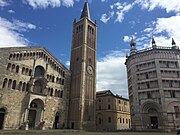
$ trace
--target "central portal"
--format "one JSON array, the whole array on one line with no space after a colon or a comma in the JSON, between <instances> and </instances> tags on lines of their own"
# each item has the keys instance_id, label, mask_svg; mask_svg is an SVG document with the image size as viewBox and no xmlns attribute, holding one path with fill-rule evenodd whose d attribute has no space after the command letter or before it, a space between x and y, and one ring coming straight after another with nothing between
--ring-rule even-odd
<instances>
[{"instance_id":1,"label":"central portal","mask_svg":"<svg viewBox=\"0 0 180 135\"><path fill-rule=\"evenodd\" d=\"M41 116L43 109L44 111L44 104L42 100L38 99L35 99L31 101L29 111L28 117L29 125L29 129L40 129L42 120L42 114Z\"/></svg>"},{"instance_id":2,"label":"central portal","mask_svg":"<svg viewBox=\"0 0 180 135\"><path fill-rule=\"evenodd\" d=\"M155 116L151 116L150 118L151 124L151 128L154 129L158 129L158 118Z\"/></svg>"},{"instance_id":3,"label":"central portal","mask_svg":"<svg viewBox=\"0 0 180 135\"><path fill-rule=\"evenodd\" d=\"M36 110L29 110L29 114L28 118L29 122L29 127L30 129L34 129L35 127L36 114Z\"/></svg>"}]
</instances>

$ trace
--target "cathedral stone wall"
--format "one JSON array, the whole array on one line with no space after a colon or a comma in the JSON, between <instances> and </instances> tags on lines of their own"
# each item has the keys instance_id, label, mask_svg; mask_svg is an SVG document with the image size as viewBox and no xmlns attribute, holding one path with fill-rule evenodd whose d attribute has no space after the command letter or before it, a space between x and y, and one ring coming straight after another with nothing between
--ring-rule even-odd
<instances>
[{"instance_id":1,"label":"cathedral stone wall","mask_svg":"<svg viewBox=\"0 0 180 135\"><path fill-rule=\"evenodd\" d=\"M0 48L0 56L1 54L0 64L0 108L3 112L0 112L0 117L2 121L0 124L0 128L7 129L24 129L28 127L32 129L42 129L63 128L67 127L68 104L70 83L70 73L57 59L53 57L51 53L44 48L40 47L21 47L19 48Z\"/></svg>"}]
</instances>

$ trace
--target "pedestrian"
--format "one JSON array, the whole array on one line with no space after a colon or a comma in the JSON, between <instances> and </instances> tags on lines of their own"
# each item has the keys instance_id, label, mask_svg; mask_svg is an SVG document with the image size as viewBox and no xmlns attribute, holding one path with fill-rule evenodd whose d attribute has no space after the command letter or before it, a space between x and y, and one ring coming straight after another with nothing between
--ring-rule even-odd
<instances>
[{"instance_id":1,"label":"pedestrian","mask_svg":"<svg viewBox=\"0 0 180 135\"><path fill-rule=\"evenodd\" d=\"M176 129L176 135L180 135L180 128L178 126Z\"/></svg>"}]
</instances>

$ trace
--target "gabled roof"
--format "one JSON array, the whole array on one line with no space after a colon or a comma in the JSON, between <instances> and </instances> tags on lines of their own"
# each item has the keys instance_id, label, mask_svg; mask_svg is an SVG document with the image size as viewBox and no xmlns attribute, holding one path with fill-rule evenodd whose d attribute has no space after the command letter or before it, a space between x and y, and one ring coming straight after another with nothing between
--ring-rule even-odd
<instances>
[{"instance_id":1,"label":"gabled roof","mask_svg":"<svg viewBox=\"0 0 180 135\"><path fill-rule=\"evenodd\" d=\"M99 97L103 96L101 97L106 96L112 96L116 98L118 98L124 100L129 101L129 99L123 97L116 94L115 96L111 91L112 90L104 90L102 91L97 91L96 94L97 97Z\"/></svg>"},{"instance_id":2,"label":"gabled roof","mask_svg":"<svg viewBox=\"0 0 180 135\"><path fill-rule=\"evenodd\" d=\"M28 52L34 52L32 51L38 52L36 51L41 51L51 58L56 64L57 65L58 65L63 68L67 70L68 71L69 71L56 57L52 55L53 54L44 47L40 46L26 46L24 47L12 47L0 48L0 51L4 51L3 50L13 53L26 52L30 51Z\"/></svg>"}]
</instances>

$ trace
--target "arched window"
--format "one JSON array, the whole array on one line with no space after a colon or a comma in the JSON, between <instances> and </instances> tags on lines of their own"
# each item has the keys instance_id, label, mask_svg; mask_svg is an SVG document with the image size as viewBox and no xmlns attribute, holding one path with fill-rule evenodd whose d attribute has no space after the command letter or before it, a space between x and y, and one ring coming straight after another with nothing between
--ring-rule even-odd
<instances>
[{"instance_id":1,"label":"arched window","mask_svg":"<svg viewBox=\"0 0 180 135\"><path fill-rule=\"evenodd\" d=\"M18 90L20 90L21 92L22 88L22 82L19 82Z\"/></svg>"},{"instance_id":2,"label":"arched window","mask_svg":"<svg viewBox=\"0 0 180 135\"><path fill-rule=\"evenodd\" d=\"M57 76L56 81L57 84L59 80L59 79Z\"/></svg>"},{"instance_id":3,"label":"arched window","mask_svg":"<svg viewBox=\"0 0 180 135\"><path fill-rule=\"evenodd\" d=\"M19 66L16 66L16 73L20 72L19 71Z\"/></svg>"},{"instance_id":4,"label":"arched window","mask_svg":"<svg viewBox=\"0 0 180 135\"><path fill-rule=\"evenodd\" d=\"M22 58L22 54L20 54L20 61Z\"/></svg>"},{"instance_id":5,"label":"arched window","mask_svg":"<svg viewBox=\"0 0 180 135\"><path fill-rule=\"evenodd\" d=\"M13 55L11 54L10 53L9 60L11 59Z\"/></svg>"},{"instance_id":6,"label":"arched window","mask_svg":"<svg viewBox=\"0 0 180 135\"><path fill-rule=\"evenodd\" d=\"M16 80L14 80L12 84L12 89L16 89Z\"/></svg>"},{"instance_id":7,"label":"arched window","mask_svg":"<svg viewBox=\"0 0 180 135\"><path fill-rule=\"evenodd\" d=\"M55 78L55 77L53 75L52 80L53 83Z\"/></svg>"},{"instance_id":8,"label":"arched window","mask_svg":"<svg viewBox=\"0 0 180 135\"><path fill-rule=\"evenodd\" d=\"M55 97L58 97L58 92L56 88L55 93Z\"/></svg>"},{"instance_id":9,"label":"arched window","mask_svg":"<svg viewBox=\"0 0 180 135\"><path fill-rule=\"evenodd\" d=\"M17 54L17 60L19 60L19 54Z\"/></svg>"},{"instance_id":10,"label":"arched window","mask_svg":"<svg viewBox=\"0 0 180 135\"><path fill-rule=\"evenodd\" d=\"M28 75L29 70L30 69L26 68L25 74Z\"/></svg>"},{"instance_id":11,"label":"arched window","mask_svg":"<svg viewBox=\"0 0 180 135\"><path fill-rule=\"evenodd\" d=\"M25 91L26 89L26 83L24 82L22 87L22 91Z\"/></svg>"},{"instance_id":12,"label":"arched window","mask_svg":"<svg viewBox=\"0 0 180 135\"><path fill-rule=\"evenodd\" d=\"M63 98L63 91L61 91L60 98Z\"/></svg>"},{"instance_id":13,"label":"arched window","mask_svg":"<svg viewBox=\"0 0 180 135\"><path fill-rule=\"evenodd\" d=\"M32 70L30 68L29 72L29 76L33 75L32 74Z\"/></svg>"},{"instance_id":14,"label":"arched window","mask_svg":"<svg viewBox=\"0 0 180 135\"><path fill-rule=\"evenodd\" d=\"M29 91L30 90L30 86L28 82L26 86L26 91Z\"/></svg>"},{"instance_id":15,"label":"arched window","mask_svg":"<svg viewBox=\"0 0 180 135\"><path fill-rule=\"evenodd\" d=\"M22 74L25 74L25 67L23 67L22 70Z\"/></svg>"},{"instance_id":16,"label":"arched window","mask_svg":"<svg viewBox=\"0 0 180 135\"><path fill-rule=\"evenodd\" d=\"M11 63L8 63L7 68L8 71L10 71L11 67Z\"/></svg>"},{"instance_id":17,"label":"arched window","mask_svg":"<svg viewBox=\"0 0 180 135\"><path fill-rule=\"evenodd\" d=\"M4 89L7 85L8 80L9 79L5 78L3 83L3 87Z\"/></svg>"},{"instance_id":18,"label":"arched window","mask_svg":"<svg viewBox=\"0 0 180 135\"><path fill-rule=\"evenodd\" d=\"M12 71L15 72L15 64L13 64L12 67Z\"/></svg>"},{"instance_id":19,"label":"arched window","mask_svg":"<svg viewBox=\"0 0 180 135\"><path fill-rule=\"evenodd\" d=\"M63 77L65 77L65 72L63 70Z\"/></svg>"},{"instance_id":20,"label":"arched window","mask_svg":"<svg viewBox=\"0 0 180 135\"><path fill-rule=\"evenodd\" d=\"M8 89L11 89L12 83L12 79L9 79L8 84Z\"/></svg>"},{"instance_id":21,"label":"arched window","mask_svg":"<svg viewBox=\"0 0 180 135\"><path fill-rule=\"evenodd\" d=\"M62 85L64 85L64 79L62 79Z\"/></svg>"},{"instance_id":22,"label":"arched window","mask_svg":"<svg viewBox=\"0 0 180 135\"><path fill-rule=\"evenodd\" d=\"M61 91L59 89L58 91L58 97L62 96L61 95Z\"/></svg>"},{"instance_id":23,"label":"arched window","mask_svg":"<svg viewBox=\"0 0 180 135\"><path fill-rule=\"evenodd\" d=\"M51 88L50 96L53 96L53 88Z\"/></svg>"},{"instance_id":24,"label":"arched window","mask_svg":"<svg viewBox=\"0 0 180 135\"><path fill-rule=\"evenodd\" d=\"M45 72L44 68L41 66L37 66L35 69L35 75L33 76L38 77L43 77Z\"/></svg>"}]
</instances>

